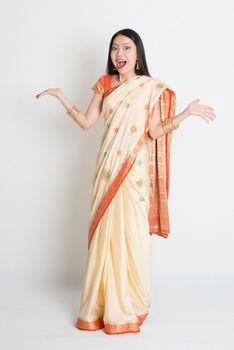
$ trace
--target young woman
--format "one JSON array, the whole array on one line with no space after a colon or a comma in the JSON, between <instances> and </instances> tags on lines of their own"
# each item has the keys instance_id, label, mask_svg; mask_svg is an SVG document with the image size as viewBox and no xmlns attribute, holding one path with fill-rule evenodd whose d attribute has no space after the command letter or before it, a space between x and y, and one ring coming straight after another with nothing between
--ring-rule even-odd
<instances>
[{"instance_id":1,"label":"young woman","mask_svg":"<svg viewBox=\"0 0 234 350\"><path fill-rule=\"evenodd\" d=\"M94 94L86 112L82 112L68 101L60 88L48 89L40 93L36 97L50 95L58 98L72 118L85 130L91 128L102 112L104 120L104 128L96 164L91 205L85 278L83 287L79 315L76 322L76 327L82 330L94 331L103 328L106 334L136 333L140 331L140 327L149 312L150 302L150 278L151 238L154 233L166 238L170 231L168 209L170 144L173 131L178 128L181 122L192 115L196 115L208 122L216 118L212 107L200 104L198 99L192 102L179 114L175 116L176 100L174 91L162 81L149 75L143 43L139 35L131 29L123 29L113 35L110 42L106 74L102 75L92 87Z\"/></svg>"}]
</instances>

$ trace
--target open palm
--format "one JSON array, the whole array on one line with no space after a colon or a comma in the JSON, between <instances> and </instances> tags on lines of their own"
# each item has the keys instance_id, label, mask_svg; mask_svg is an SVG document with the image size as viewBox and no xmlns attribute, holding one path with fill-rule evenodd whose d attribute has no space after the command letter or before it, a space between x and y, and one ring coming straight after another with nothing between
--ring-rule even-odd
<instances>
[{"instance_id":1,"label":"open palm","mask_svg":"<svg viewBox=\"0 0 234 350\"><path fill-rule=\"evenodd\" d=\"M213 112L213 108L207 105L203 105L198 102L201 100L197 99L196 99L188 105L189 113L189 114L193 115L197 115L201 117L202 117L208 124L210 120L213 121L216 117L215 113Z\"/></svg>"},{"instance_id":2,"label":"open palm","mask_svg":"<svg viewBox=\"0 0 234 350\"><path fill-rule=\"evenodd\" d=\"M36 95L36 97L37 99L43 96L48 95L52 96L57 97L61 94L62 90L59 88L51 88L47 89Z\"/></svg>"}]
</instances>

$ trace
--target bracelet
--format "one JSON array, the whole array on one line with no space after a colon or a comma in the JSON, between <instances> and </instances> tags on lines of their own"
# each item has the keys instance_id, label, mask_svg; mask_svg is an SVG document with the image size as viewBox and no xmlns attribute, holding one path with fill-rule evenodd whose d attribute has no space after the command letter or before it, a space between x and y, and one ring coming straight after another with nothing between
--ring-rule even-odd
<instances>
[{"instance_id":1,"label":"bracelet","mask_svg":"<svg viewBox=\"0 0 234 350\"><path fill-rule=\"evenodd\" d=\"M68 109L66 113L69 114L71 114L74 110L76 112L80 112L80 110L75 106L73 106L69 109Z\"/></svg>"},{"instance_id":2,"label":"bracelet","mask_svg":"<svg viewBox=\"0 0 234 350\"><path fill-rule=\"evenodd\" d=\"M170 132L179 127L179 124L175 125L173 124L172 119L173 118L168 118L170 119L167 119L163 122L161 124L164 134L166 134Z\"/></svg>"},{"instance_id":3,"label":"bracelet","mask_svg":"<svg viewBox=\"0 0 234 350\"><path fill-rule=\"evenodd\" d=\"M162 128L165 134L166 134L172 131L174 128L173 124L172 124L170 119L166 119L163 123L162 121Z\"/></svg>"},{"instance_id":4,"label":"bracelet","mask_svg":"<svg viewBox=\"0 0 234 350\"><path fill-rule=\"evenodd\" d=\"M70 115L71 116L73 120L77 120L77 116L82 112L75 106L73 106L69 109L68 109L66 113Z\"/></svg>"},{"instance_id":5,"label":"bracelet","mask_svg":"<svg viewBox=\"0 0 234 350\"><path fill-rule=\"evenodd\" d=\"M176 124L176 126L173 122L173 118L171 118L171 122L174 127L174 129L178 128L179 126L179 124Z\"/></svg>"}]
</instances>

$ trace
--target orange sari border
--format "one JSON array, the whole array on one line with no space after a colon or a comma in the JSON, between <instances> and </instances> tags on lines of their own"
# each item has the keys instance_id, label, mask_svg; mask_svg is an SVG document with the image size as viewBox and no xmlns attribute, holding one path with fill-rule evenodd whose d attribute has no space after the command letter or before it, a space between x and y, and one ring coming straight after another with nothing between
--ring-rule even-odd
<instances>
[{"instance_id":1,"label":"orange sari border","mask_svg":"<svg viewBox=\"0 0 234 350\"><path fill-rule=\"evenodd\" d=\"M140 331L140 326L138 321L137 321L133 323L119 324L105 324L105 333L111 335L117 334L132 333L139 333Z\"/></svg>"},{"instance_id":2,"label":"orange sari border","mask_svg":"<svg viewBox=\"0 0 234 350\"><path fill-rule=\"evenodd\" d=\"M106 323L103 321L103 317L101 317L94 321L84 321L78 318L78 319L75 325L78 329L86 331L93 331L103 329L106 334L112 335L117 334L132 333L136 333L140 332L140 325L142 325L148 314L149 313L147 313L136 316L138 320L136 322L132 322L116 324L112 324Z\"/></svg>"},{"instance_id":3,"label":"orange sari border","mask_svg":"<svg viewBox=\"0 0 234 350\"><path fill-rule=\"evenodd\" d=\"M88 241L88 250L89 248L96 228L121 184L131 169L134 163L137 154L143 144L146 143L148 148L149 156L150 193L150 203L148 216L149 222L149 234L157 234L167 239L170 230L168 206L169 184L169 175L170 145L172 136L172 132L166 134L155 140L151 139L148 134L149 127L152 120L155 104L148 112L148 118L146 122L145 129L137 144L122 166L120 171L116 176L105 194L94 215L89 226ZM159 96L162 121L175 116L175 102L176 100L174 91L167 87L166 87ZM108 95L114 88L108 90Z\"/></svg>"},{"instance_id":4,"label":"orange sari border","mask_svg":"<svg viewBox=\"0 0 234 350\"><path fill-rule=\"evenodd\" d=\"M78 318L77 322L76 323L76 328L79 328L81 330L93 331L98 330L104 328L104 324L103 319L102 317L94 321L84 321Z\"/></svg>"},{"instance_id":5,"label":"orange sari border","mask_svg":"<svg viewBox=\"0 0 234 350\"><path fill-rule=\"evenodd\" d=\"M88 237L88 250L90 247L91 241L97 226L109 205L114 196L119 188L121 184L131 169L134 163L134 161L136 157L139 150L144 143L146 137L144 132L137 144L123 165L121 169L111 184L109 188L105 194L100 204L90 225Z\"/></svg>"},{"instance_id":6,"label":"orange sari border","mask_svg":"<svg viewBox=\"0 0 234 350\"><path fill-rule=\"evenodd\" d=\"M170 145L173 131L166 134L155 140L152 140L149 136L146 140L149 154L150 193L150 206L148 215L150 228L149 232L152 236L154 233L164 238L167 238L170 231L168 204L170 172L169 164L170 158ZM162 121L175 116L175 103L176 99L175 94L170 88L166 88L159 97L160 101L161 119ZM146 127L146 132L148 132L150 124L155 106L154 106L149 116Z\"/></svg>"}]
</instances>

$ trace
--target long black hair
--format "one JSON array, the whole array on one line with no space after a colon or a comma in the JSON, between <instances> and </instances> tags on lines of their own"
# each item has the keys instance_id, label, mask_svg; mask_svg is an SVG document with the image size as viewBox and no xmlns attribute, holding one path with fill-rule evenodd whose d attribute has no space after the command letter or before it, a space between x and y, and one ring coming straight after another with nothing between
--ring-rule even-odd
<instances>
[{"instance_id":1,"label":"long black hair","mask_svg":"<svg viewBox=\"0 0 234 350\"><path fill-rule=\"evenodd\" d=\"M149 73L147 64L146 59L144 47L142 40L138 33L131 29L128 28L117 31L112 37L109 46L108 58L106 70L106 74L110 74L112 75L116 74L116 70L112 62L111 57L111 51L113 42L116 36L120 35L120 34L128 37L135 43L137 51L139 69L135 69L135 73L138 75L145 75L150 77L150 73Z\"/></svg>"}]
</instances>

